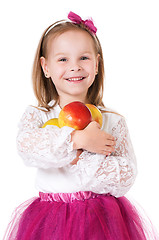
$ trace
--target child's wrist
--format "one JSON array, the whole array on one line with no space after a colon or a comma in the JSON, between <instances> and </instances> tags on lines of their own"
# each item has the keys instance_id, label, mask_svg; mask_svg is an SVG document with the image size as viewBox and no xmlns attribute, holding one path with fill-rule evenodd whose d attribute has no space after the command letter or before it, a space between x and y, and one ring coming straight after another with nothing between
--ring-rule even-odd
<instances>
[{"instance_id":1,"label":"child's wrist","mask_svg":"<svg viewBox=\"0 0 159 240\"><path fill-rule=\"evenodd\" d=\"M82 147L79 140L79 135L81 131L82 130L74 130L71 134L71 140L73 143L73 149L81 149Z\"/></svg>"}]
</instances>

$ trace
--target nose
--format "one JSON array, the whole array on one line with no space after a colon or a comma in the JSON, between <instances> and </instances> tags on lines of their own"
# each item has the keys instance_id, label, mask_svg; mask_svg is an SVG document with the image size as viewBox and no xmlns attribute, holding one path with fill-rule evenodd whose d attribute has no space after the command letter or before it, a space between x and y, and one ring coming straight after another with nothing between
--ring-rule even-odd
<instances>
[{"instance_id":1,"label":"nose","mask_svg":"<svg viewBox=\"0 0 159 240\"><path fill-rule=\"evenodd\" d=\"M80 71L81 70L81 66L77 63L73 63L70 68L70 71Z\"/></svg>"}]
</instances>

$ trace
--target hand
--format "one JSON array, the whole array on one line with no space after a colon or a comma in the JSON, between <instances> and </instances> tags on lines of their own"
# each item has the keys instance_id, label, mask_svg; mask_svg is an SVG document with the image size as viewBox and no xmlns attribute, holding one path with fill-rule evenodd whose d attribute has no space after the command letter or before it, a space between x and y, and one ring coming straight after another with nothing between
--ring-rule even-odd
<instances>
[{"instance_id":1,"label":"hand","mask_svg":"<svg viewBox=\"0 0 159 240\"><path fill-rule=\"evenodd\" d=\"M74 144L74 149L84 149L91 152L100 154L109 155L113 152L115 151L115 147L116 143L114 137L111 135L100 129L100 125L97 122L93 121L84 129L82 130L75 130L72 134L72 140Z\"/></svg>"},{"instance_id":2,"label":"hand","mask_svg":"<svg viewBox=\"0 0 159 240\"><path fill-rule=\"evenodd\" d=\"M76 158L70 163L73 165L77 164L77 163L79 159L79 157L83 151L82 149L78 149L77 151Z\"/></svg>"}]
</instances>

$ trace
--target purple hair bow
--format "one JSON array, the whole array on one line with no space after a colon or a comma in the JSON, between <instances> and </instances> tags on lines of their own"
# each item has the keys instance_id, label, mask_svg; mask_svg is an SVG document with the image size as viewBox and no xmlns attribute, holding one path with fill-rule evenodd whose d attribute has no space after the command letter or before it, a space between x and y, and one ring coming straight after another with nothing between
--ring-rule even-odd
<instances>
[{"instance_id":1,"label":"purple hair bow","mask_svg":"<svg viewBox=\"0 0 159 240\"><path fill-rule=\"evenodd\" d=\"M97 29L94 25L93 21L91 19L83 20L82 19L80 16L70 11L68 15L68 17L72 22L76 24L80 24L83 23L89 30L95 34L96 34L97 30Z\"/></svg>"}]
</instances>

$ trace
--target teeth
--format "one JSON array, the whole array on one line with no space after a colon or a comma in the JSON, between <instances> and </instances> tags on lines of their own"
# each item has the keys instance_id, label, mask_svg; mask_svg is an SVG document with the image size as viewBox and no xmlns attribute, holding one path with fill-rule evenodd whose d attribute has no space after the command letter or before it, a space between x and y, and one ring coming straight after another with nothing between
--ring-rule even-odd
<instances>
[{"instance_id":1,"label":"teeth","mask_svg":"<svg viewBox=\"0 0 159 240\"><path fill-rule=\"evenodd\" d=\"M83 79L83 77L79 77L81 78L69 78L66 80L73 81L78 81Z\"/></svg>"}]
</instances>

